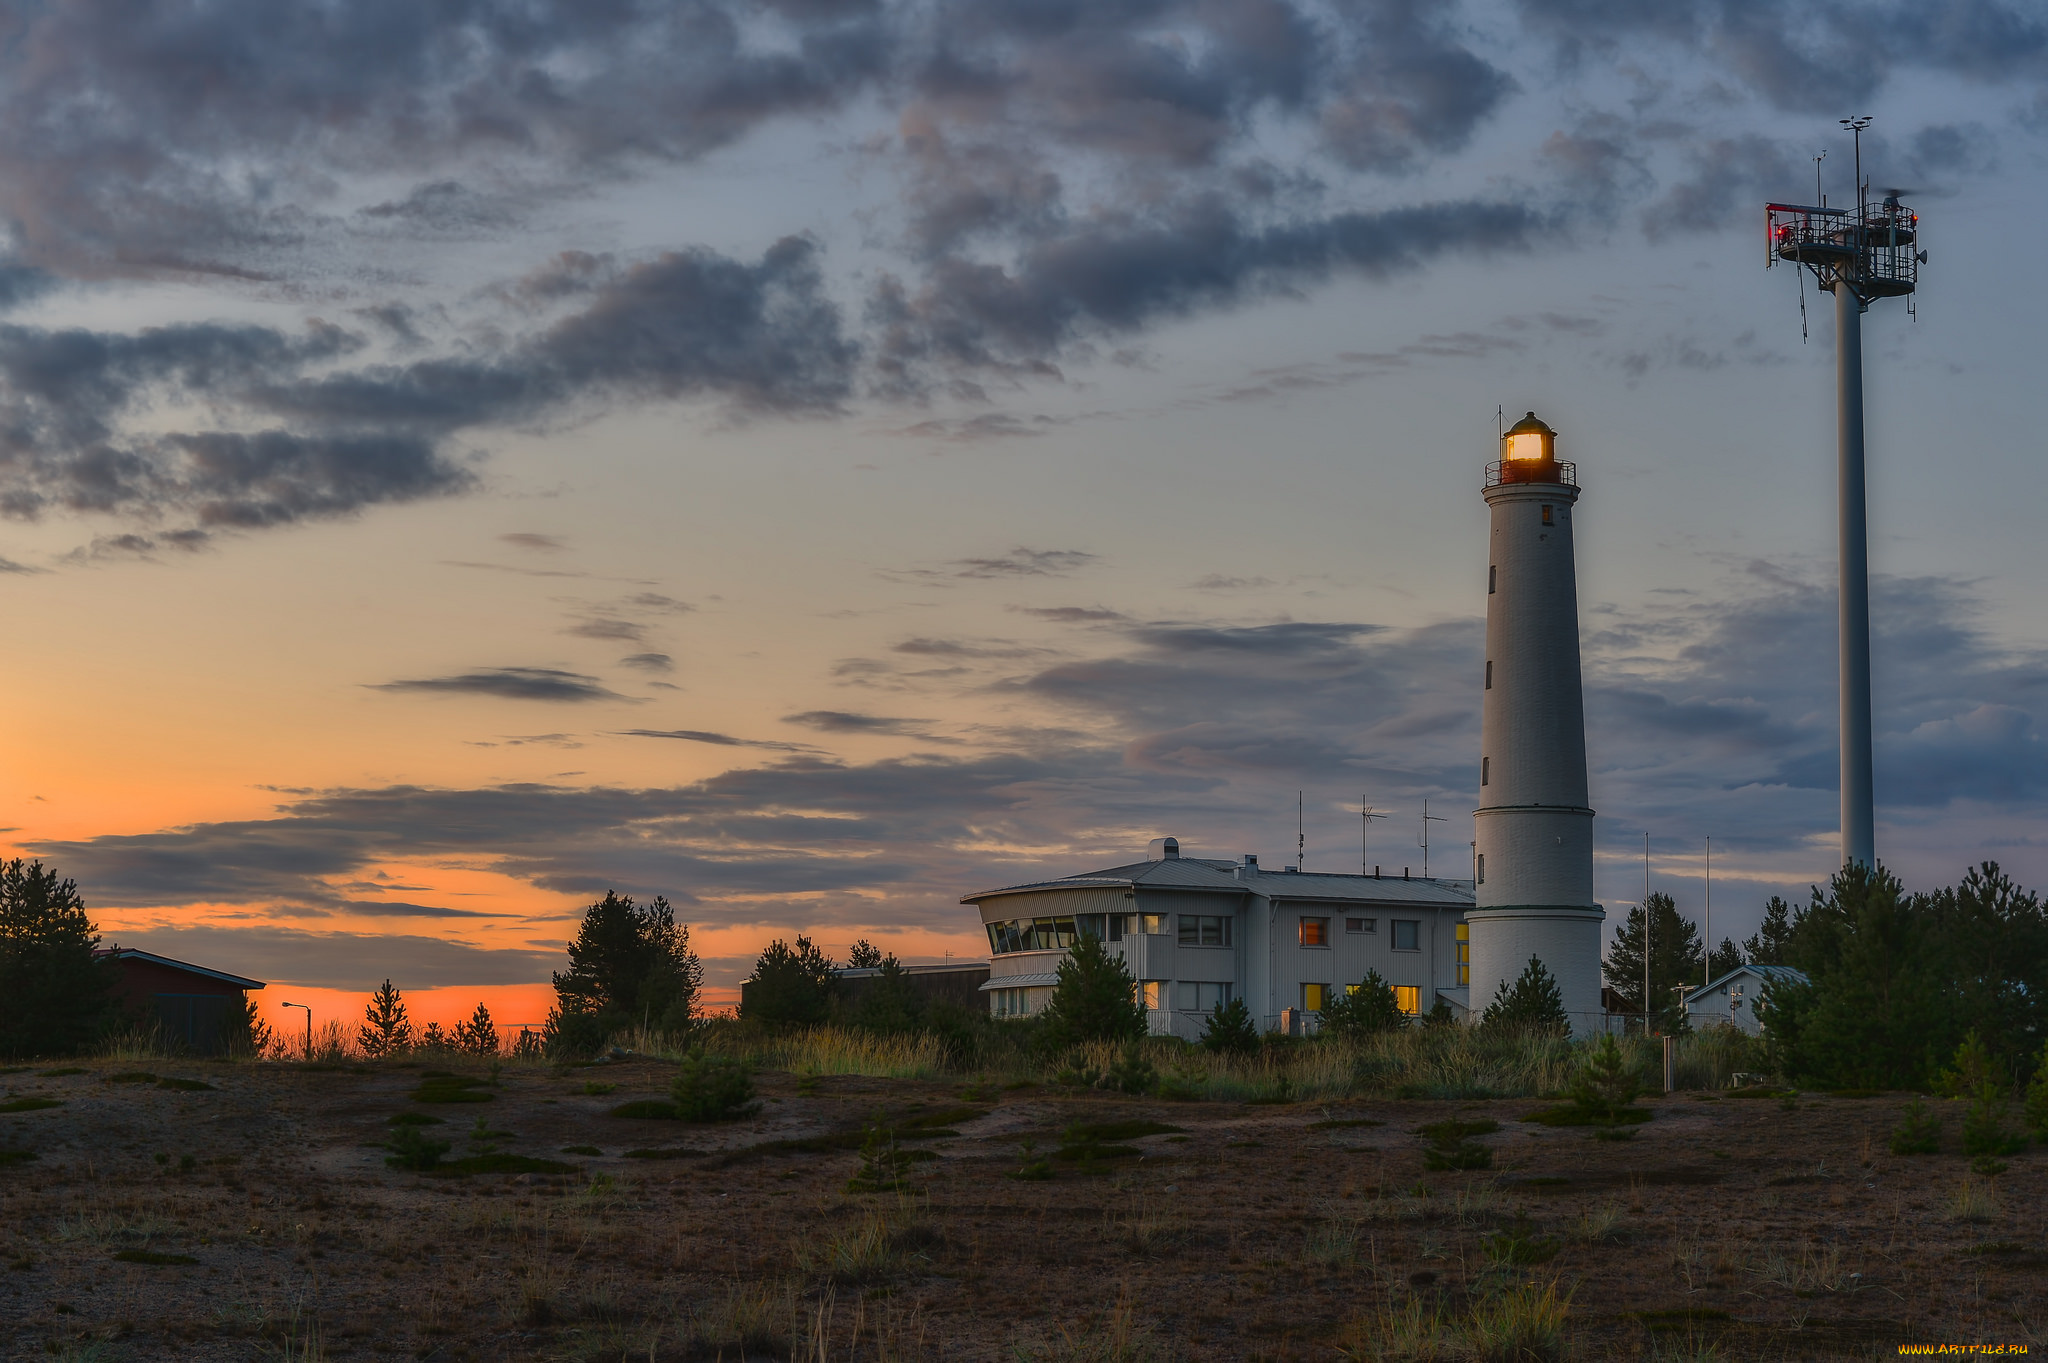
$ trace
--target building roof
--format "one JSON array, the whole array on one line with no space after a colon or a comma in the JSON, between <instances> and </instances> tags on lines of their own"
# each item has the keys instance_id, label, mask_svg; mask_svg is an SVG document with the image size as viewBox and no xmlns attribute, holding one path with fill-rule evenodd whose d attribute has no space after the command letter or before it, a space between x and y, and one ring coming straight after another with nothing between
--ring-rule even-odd
<instances>
[{"instance_id":1,"label":"building roof","mask_svg":"<svg viewBox=\"0 0 2048 1363\"><path fill-rule=\"evenodd\" d=\"M1041 972L1035 973L1000 976L993 976L979 987L980 992L989 992L1008 988L1029 987L1046 987L1058 985L1057 973Z\"/></svg>"},{"instance_id":2,"label":"building roof","mask_svg":"<svg viewBox=\"0 0 2048 1363\"><path fill-rule=\"evenodd\" d=\"M1004 895L1081 888L1145 888L1256 894L1267 898L1357 902L1362 905L1380 904L1469 908L1475 899L1472 882L1439 877L1410 879L1356 875L1272 871L1225 860L1173 856L1078 875L990 889L963 896L964 904Z\"/></svg>"},{"instance_id":3,"label":"building roof","mask_svg":"<svg viewBox=\"0 0 2048 1363\"><path fill-rule=\"evenodd\" d=\"M986 972L989 968L989 962L985 960L962 959L940 963L914 964L899 964L900 971L905 975L917 975L941 973L970 973L976 971ZM859 979L879 977L883 974L883 968L842 967L834 969L833 974L841 979Z\"/></svg>"},{"instance_id":4,"label":"building roof","mask_svg":"<svg viewBox=\"0 0 2048 1363\"><path fill-rule=\"evenodd\" d=\"M1684 998L1687 1003L1722 986L1739 975L1749 974L1769 982L1780 982L1801 985L1811 982L1804 973L1793 967L1778 965L1742 964L1728 971L1704 985L1687 993Z\"/></svg>"},{"instance_id":5,"label":"building roof","mask_svg":"<svg viewBox=\"0 0 2048 1363\"><path fill-rule=\"evenodd\" d=\"M116 946L102 949L96 954L118 960L136 960L224 982L243 990L267 988L266 983L162 956L135 948L124 948Z\"/></svg>"}]
</instances>

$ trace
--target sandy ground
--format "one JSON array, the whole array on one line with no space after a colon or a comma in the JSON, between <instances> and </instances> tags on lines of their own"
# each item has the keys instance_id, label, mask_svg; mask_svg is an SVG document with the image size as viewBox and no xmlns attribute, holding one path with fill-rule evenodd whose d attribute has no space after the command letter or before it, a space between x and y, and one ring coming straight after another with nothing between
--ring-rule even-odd
<instances>
[{"instance_id":1,"label":"sandy ground","mask_svg":"<svg viewBox=\"0 0 2048 1363\"><path fill-rule=\"evenodd\" d=\"M471 1359L1022 1358L1331 1359L1383 1339L1387 1318L1459 1320L1525 1282L1569 1291L1568 1355L1577 1359L1897 1357L1899 1343L2048 1343L2048 1151L2015 1156L1995 1179L1972 1178L1956 1144L1957 1106L1944 1104L1949 1154L1897 1159L1885 1151L1904 1098L1648 1099L1657 1115L1625 1144L1518 1121L1540 1104L1358 1101L1253 1106L843 1077L761 1076L759 1117L713 1127L608 1116L620 1102L664 1094L669 1067L632 1061L579 1071L507 1070L482 1104L416 1102L421 1069L155 1064L157 1076L204 1082L202 1091L113 1078L134 1064L6 1073L0 1105L40 1097L58 1105L1 1116L0 1168L0 1357L122 1359L369 1358ZM457 1157L479 1113L505 1150L573 1165L573 1173L434 1177L386 1169L387 1118L408 1111L437 1115ZM848 1193L863 1158L845 1139L881 1114L892 1123L945 1118L897 1192ZM1450 1117L1498 1119L1490 1171L1426 1172L1418 1126ZM1117 1141L1135 1154L1047 1162L1047 1180L1011 1176L1055 1151L1070 1124L1137 1120L1181 1128Z\"/></svg>"}]
</instances>

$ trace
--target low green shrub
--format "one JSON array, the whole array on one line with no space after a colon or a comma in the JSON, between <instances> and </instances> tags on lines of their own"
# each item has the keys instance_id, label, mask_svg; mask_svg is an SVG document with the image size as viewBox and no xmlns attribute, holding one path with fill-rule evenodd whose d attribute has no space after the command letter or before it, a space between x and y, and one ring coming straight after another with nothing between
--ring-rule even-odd
<instances>
[{"instance_id":1,"label":"low green shrub","mask_svg":"<svg viewBox=\"0 0 2048 1363\"><path fill-rule=\"evenodd\" d=\"M198 1264L200 1260L194 1256L141 1249L123 1249L112 1254L114 1261L157 1266L181 1266Z\"/></svg>"},{"instance_id":2,"label":"low green shrub","mask_svg":"<svg viewBox=\"0 0 2048 1363\"><path fill-rule=\"evenodd\" d=\"M1471 1138L1499 1131L1499 1123L1492 1119L1464 1120L1450 1119L1421 1126L1416 1132L1426 1141L1425 1168L1434 1171L1484 1170L1492 1166L1493 1151Z\"/></svg>"},{"instance_id":3,"label":"low green shrub","mask_svg":"<svg viewBox=\"0 0 2048 1363\"><path fill-rule=\"evenodd\" d=\"M602 1150L597 1147L586 1145L577 1145L562 1148L561 1153L571 1154L590 1157L602 1156ZM629 1153L629 1157L634 1157Z\"/></svg>"},{"instance_id":4,"label":"low green shrub","mask_svg":"<svg viewBox=\"0 0 2048 1363\"><path fill-rule=\"evenodd\" d=\"M152 1084L157 1082L158 1076L153 1073L140 1071L115 1073L106 1077L104 1082L111 1084L141 1083Z\"/></svg>"},{"instance_id":5,"label":"low green shrub","mask_svg":"<svg viewBox=\"0 0 2048 1363\"><path fill-rule=\"evenodd\" d=\"M629 1150L623 1153L623 1158L641 1160L660 1160L704 1158L709 1152L687 1147L662 1148ZM602 1152L592 1147L566 1147L563 1153L579 1153L589 1155L598 1155Z\"/></svg>"},{"instance_id":6,"label":"low green shrub","mask_svg":"<svg viewBox=\"0 0 2048 1363\"><path fill-rule=\"evenodd\" d=\"M89 1069L82 1067L72 1066L57 1068L39 1072L39 1077L49 1078L67 1077L91 1073ZM20 1072L28 1067L19 1067L9 1070L0 1070L0 1073L9 1073Z\"/></svg>"},{"instance_id":7,"label":"low green shrub","mask_svg":"<svg viewBox=\"0 0 2048 1363\"><path fill-rule=\"evenodd\" d=\"M422 1073L420 1084L411 1095L414 1101L433 1104L480 1103L493 1100L494 1095L483 1088L486 1082L483 1078L459 1076L447 1071L431 1070Z\"/></svg>"},{"instance_id":8,"label":"low green shrub","mask_svg":"<svg viewBox=\"0 0 2048 1363\"><path fill-rule=\"evenodd\" d=\"M0 1113L20 1113L48 1109L63 1105L61 1100L38 1097L24 1097L0 1103Z\"/></svg>"},{"instance_id":9,"label":"low green shrub","mask_svg":"<svg viewBox=\"0 0 2048 1363\"><path fill-rule=\"evenodd\" d=\"M1590 1112L1574 1104L1565 1104L1525 1114L1520 1120L1555 1127L1579 1127L1632 1125L1647 1122L1654 1117L1654 1110L1641 1108L1624 1108L1610 1114Z\"/></svg>"},{"instance_id":10,"label":"low green shrub","mask_svg":"<svg viewBox=\"0 0 2048 1363\"><path fill-rule=\"evenodd\" d=\"M2037 1140L2048 1143L2048 1043L2044 1043L2036 1071L2025 1092L2023 1103L2023 1118L2026 1126Z\"/></svg>"},{"instance_id":11,"label":"low green shrub","mask_svg":"<svg viewBox=\"0 0 2048 1363\"><path fill-rule=\"evenodd\" d=\"M0 1168L34 1161L40 1158L36 1151L25 1149L0 1149Z\"/></svg>"},{"instance_id":12,"label":"low green shrub","mask_svg":"<svg viewBox=\"0 0 2048 1363\"><path fill-rule=\"evenodd\" d=\"M508 1153L491 1153L470 1156L441 1163L426 1172L443 1177L461 1177L479 1174L517 1174L526 1173L560 1175L580 1172L578 1166L559 1161Z\"/></svg>"},{"instance_id":13,"label":"low green shrub","mask_svg":"<svg viewBox=\"0 0 2048 1363\"><path fill-rule=\"evenodd\" d=\"M846 1186L846 1191L850 1193L897 1191L907 1187L908 1168L918 1155L930 1157L928 1152L903 1150L899 1147L894 1130L875 1123L868 1126L860 1152L860 1168Z\"/></svg>"},{"instance_id":14,"label":"low green shrub","mask_svg":"<svg viewBox=\"0 0 2048 1363\"><path fill-rule=\"evenodd\" d=\"M429 1114L413 1112L404 1112L387 1117L387 1124L394 1126L422 1126L443 1124L445 1119Z\"/></svg>"},{"instance_id":15,"label":"low green shrub","mask_svg":"<svg viewBox=\"0 0 2048 1363\"><path fill-rule=\"evenodd\" d=\"M1123 1121L1071 1124L1063 1130L1063 1143L1110 1142L1126 1141L1152 1135L1184 1133L1184 1128L1146 1119L1132 1119Z\"/></svg>"},{"instance_id":16,"label":"low green shrub","mask_svg":"<svg viewBox=\"0 0 2048 1363\"><path fill-rule=\"evenodd\" d=\"M1216 1006L1206 1020L1199 1044L1212 1053L1253 1056L1261 1048L1258 1031L1244 999L1238 998Z\"/></svg>"},{"instance_id":17,"label":"low green shrub","mask_svg":"<svg viewBox=\"0 0 2048 1363\"><path fill-rule=\"evenodd\" d=\"M1140 1043L1132 1042L1126 1046L1120 1058L1112 1063L1101 1081L1101 1086L1135 1096L1151 1093L1157 1090L1160 1084L1159 1072L1145 1054Z\"/></svg>"},{"instance_id":18,"label":"low green shrub","mask_svg":"<svg viewBox=\"0 0 2048 1363\"><path fill-rule=\"evenodd\" d=\"M708 1055L700 1049L683 1056L671 1087L676 1117L687 1122L702 1123L738 1120L754 1115L761 1105L755 1100L750 1066L745 1060Z\"/></svg>"},{"instance_id":19,"label":"low green shrub","mask_svg":"<svg viewBox=\"0 0 2048 1363\"><path fill-rule=\"evenodd\" d=\"M389 1168L414 1172L432 1172L452 1146L448 1141L430 1139L418 1126L406 1125L395 1128L384 1147L392 1152L384 1161Z\"/></svg>"},{"instance_id":20,"label":"low green shrub","mask_svg":"<svg viewBox=\"0 0 2048 1363\"><path fill-rule=\"evenodd\" d=\"M1532 1225L1525 1214L1518 1215L1510 1225L1490 1235L1482 1236L1482 1248L1489 1262L1506 1266L1526 1266L1544 1263L1556 1257L1562 1247L1562 1242L1554 1238L1540 1238L1534 1234Z\"/></svg>"},{"instance_id":21,"label":"low green shrub","mask_svg":"<svg viewBox=\"0 0 2048 1363\"><path fill-rule=\"evenodd\" d=\"M214 1086L199 1080L177 1077L165 1077L157 1080L157 1088L182 1091L214 1091Z\"/></svg>"},{"instance_id":22,"label":"low green shrub","mask_svg":"<svg viewBox=\"0 0 2048 1363\"><path fill-rule=\"evenodd\" d=\"M612 1109L608 1115L617 1118L644 1120L677 1120L679 1115L676 1104L663 1100L650 1099L628 1102Z\"/></svg>"},{"instance_id":23,"label":"low green shrub","mask_svg":"<svg viewBox=\"0 0 2048 1363\"><path fill-rule=\"evenodd\" d=\"M2008 1124L2010 1103L2003 1086L1987 1083L1978 1087L1965 1111L1962 1124L1963 1153L1971 1156L1994 1157L2020 1153L2028 1143L2028 1137Z\"/></svg>"}]
</instances>

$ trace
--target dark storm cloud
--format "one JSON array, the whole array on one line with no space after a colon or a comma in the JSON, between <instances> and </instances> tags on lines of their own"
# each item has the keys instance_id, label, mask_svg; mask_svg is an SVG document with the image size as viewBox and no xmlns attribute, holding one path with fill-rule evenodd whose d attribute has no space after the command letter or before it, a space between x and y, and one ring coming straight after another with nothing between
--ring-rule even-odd
<instances>
[{"instance_id":1,"label":"dark storm cloud","mask_svg":"<svg viewBox=\"0 0 2048 1363\"><path fill-rule=\"evenodd\" d=\"M631 700L602 686L596 678L556 669L527 667L505 667L433 678L397 680L369 685L374 689L393 692L481 695L503 699L555 702L621 701Z\"/></svg>"},{"instance_id":2,"label":"dark storm cloud","mask_svg":"<svg viewBox=\"0 0 2048 1363\"><path fill-rule=\"evenodd\" d=\"M768 740L751 740L715 732L683 729L667 730L634 729L621 732L625 736L665 739L729 747L748 748L786 752L814 752L809 746Z\"/></svg>"},{"instance_id":3,"label":"dark storm cloud","mask_svg":"<svg viewBox=\"0 0 2048 1363\"><path fill-rule=\"evenodd\" d=\"M751 265L700 251L668 254L635 267L592 295L584 308L493 355L333 370L365 344L359 336L317 321L300 337L262 327L207 324L154 328L131 335L0 326L0 513L33 517L52 507L143 516L187 515L201 525L251 528L352 513L365 507L465 490L476 480L446 452L450 437L466 428L573 415L606 394L649 401L712 394L744 410L824 410L846 393L855 348L841 337L836 309L822 297L812 244L791 237ZM123 430L123 422L169 400L239 408L251 423L288 422L293 429L146 434Z\"/></svg>"},{"instance_id":4,"label":"dark storm cloud","mask_svg":"<svg viewBox=\"0 0 2048 1363\"><path fill-rule=\"evenodd\" d=\"M153 927L117 935L121 944L184 960L199 960L270 984L371 991L385 978L400 978L402 987L421 988L521 984L544 979L565 960L559 952L482 948L446 938L389 934L319 933L280 927L208 926Z\"/></svg>"},{"instance_id":5,"label":"dark storm cloud","mask_svg":"<svg viewBox=\"0 0 2048 1363\"><path fill-rule=\"evenodd\" d=\"M1930 70L1986 81L2026 75L2048 54L2048 21L2036 6L1991 0L1961 0L1939 6L1895 0L1831 0L1794 7L1757 0L1670 0L1650 5L1624 0L1519 0L1520 11L1537 29L1551 33L1568 52L1586 48L1607 52L1631 38L1669 44L1726 72L1780 107L1834 116L1871 95L1891 74L1907 70Z\"/></svg>"},{"instance_id":6,"label":"dark storm cloud","mask_svg":"<svg viewBox=\"0 0 2048 1363\"><path fill-rule=\"evenodd\" d=\"M914 731L928 722L923 720L895 718L832 710L815 710L784 716L784 722L832 733L877 734L898 735Z\"/></svg>"},{"instance_id":7,"label":"dark storm cloud","mask_svg":"<svg viewBox=\"0 0 2048 1363\"><path fill-rule=\"evenodd\" d=\"M333 906L332 912L371 917L442 918L507 918L515 915L416 904L399 901L371 900L343 900Z\"/></svg>"}]
</instances>

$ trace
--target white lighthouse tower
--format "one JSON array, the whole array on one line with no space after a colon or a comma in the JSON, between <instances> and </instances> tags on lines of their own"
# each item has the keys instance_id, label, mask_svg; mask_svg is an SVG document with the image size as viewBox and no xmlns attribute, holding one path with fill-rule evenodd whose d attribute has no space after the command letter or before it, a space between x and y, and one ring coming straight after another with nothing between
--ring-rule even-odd
<instances>
[{"instance_id":1,"label":"white lighthouse tower","mask_svg":"<svg viewBox=\"0 0 2048 1363\"><path fill-rule=\"evenodd\" d=\"M1535 956L1556 980L1576 1036L1601 1028L1600 946L1603 909L1593 901L1592 811L1588 802L1572 518L1579 491L1574 464L1556 459L1555 433L1532 413L1504 433L1500 461L1488 468L1484 495L1491 512L1479 807L1476 811L1476 904L1470 915L1470 1004L1475 1018Z\"/></svg>"}]
</instances>

